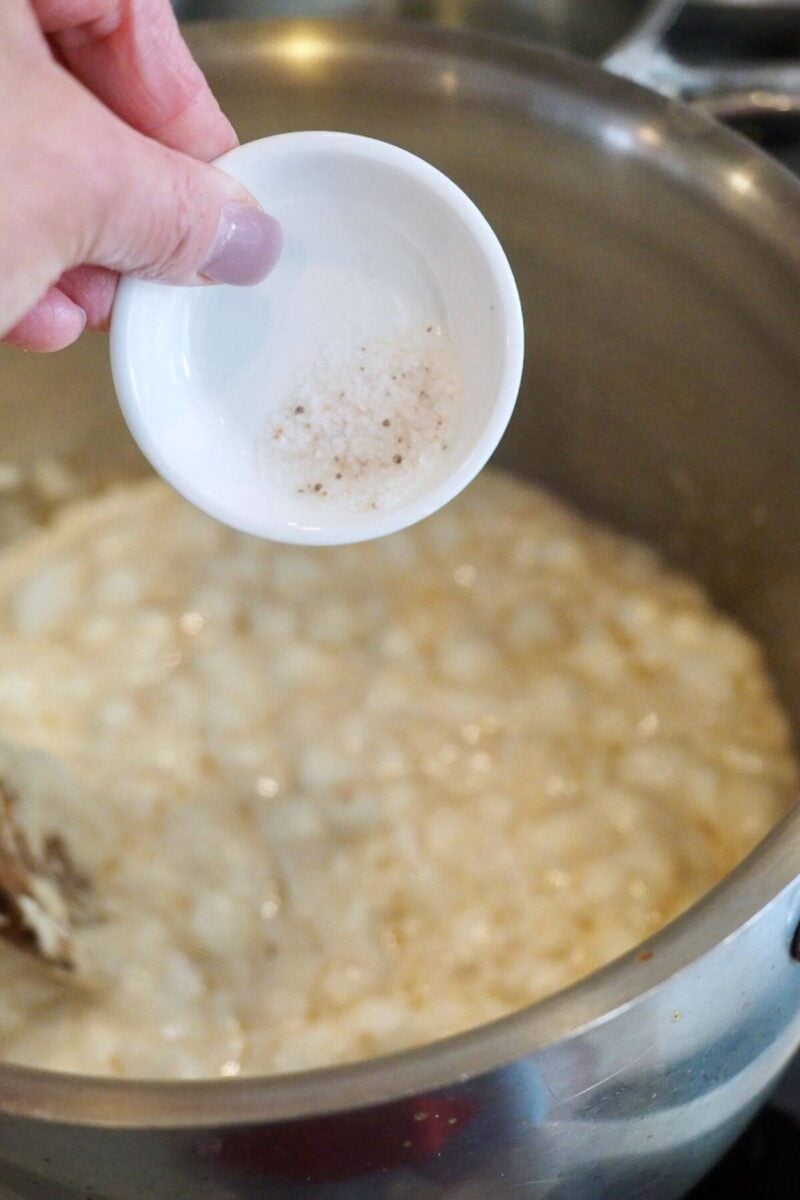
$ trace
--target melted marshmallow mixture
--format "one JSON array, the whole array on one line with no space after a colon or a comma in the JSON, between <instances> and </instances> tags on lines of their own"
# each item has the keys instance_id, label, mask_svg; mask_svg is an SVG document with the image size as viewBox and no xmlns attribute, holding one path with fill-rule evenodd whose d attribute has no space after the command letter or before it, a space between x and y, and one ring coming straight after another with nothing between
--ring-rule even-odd
<instances>
[{"instance_id":1,"label":"melted marshmallow mixture","mask_svg":"<svg viewBox=\"0 0 800 1200\"><path fill-rule=\"evenodd\" d=\"M286 1071L364 1057L428 1041L507 1013L565 986L632 947L677 915L730 870L788 809L797 782L786 723L771 689L758 645L711 606L700 589L639 545L599 528L526 484L489 472L436 518L392 538L333 551L289 548L238 535L197 512L157 481L79 503L0 559L0 727L4 736L53 754L73 780L70 803L59 808L61 831L95 882L105 919L77 931L79 971L65 979L10 946L0 945L0 1049L13 1062L121 1076L191 1077Z\"/></svg>"}]
</instances>

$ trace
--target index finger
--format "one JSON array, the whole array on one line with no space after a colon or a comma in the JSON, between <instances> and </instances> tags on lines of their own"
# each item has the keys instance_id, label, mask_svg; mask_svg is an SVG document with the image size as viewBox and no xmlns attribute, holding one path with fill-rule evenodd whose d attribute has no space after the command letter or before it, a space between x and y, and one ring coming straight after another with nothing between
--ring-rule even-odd
<instances>
[{"instance_id":1,"label":"index finger","mask_svg":"<svg viewBox=\"0 0 800 1200\"><path fill-rule=\"evenodd\" d=\"M74 76L129 125L164 144L208 162L236 144L236 133L223 113L182 37L169 0L31 0L44 32L49 35L60 57Z\"/></svg>"}]
</instances>

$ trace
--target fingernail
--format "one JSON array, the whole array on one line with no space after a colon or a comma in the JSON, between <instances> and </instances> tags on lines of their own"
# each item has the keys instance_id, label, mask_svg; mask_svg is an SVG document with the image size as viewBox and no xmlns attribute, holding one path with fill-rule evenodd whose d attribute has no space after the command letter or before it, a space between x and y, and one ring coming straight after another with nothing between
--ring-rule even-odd
<instances>
[{"instance_id":1,"label":"fingernail","mask_svg":"<svg viewBox=\"0 0 800 1200\"><path fill-rule=\"evenodd\" d=\"M282 244L282 231L279 223L261 209L229 201L223 208L216 239L209 258L199 273L214 282L237 285L250 285L260 282L272 271L280 255Z\"/></svg>"}]
</instances>

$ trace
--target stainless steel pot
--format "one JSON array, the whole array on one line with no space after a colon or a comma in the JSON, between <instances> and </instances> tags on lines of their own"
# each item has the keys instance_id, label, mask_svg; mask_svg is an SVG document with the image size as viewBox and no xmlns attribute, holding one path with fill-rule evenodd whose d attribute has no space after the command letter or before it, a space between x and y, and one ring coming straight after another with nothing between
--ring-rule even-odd
<instances>
[{"instance_id":1,"label":"stainless steel pot","mask_svg":"<svg viewBox=\"0 0 800 1200\"><path fill-rule=\"evenodd\" d=\"M787 707L800 728L800 192L797 183L751 146L705 117L597 70L541 51L444 32L387 31L368 25L289 23L197 27L192 40L215 88L246 140L281 128L336 127L389 138L433 160L471 193L498 229L515 269L526 309L529 349L524 394L499 458L605 520L650 540L705 581L716 597L762 638ZM800 965L791 954L800 911L800 808L723 885L651 943L569 990L508 1019L433 1046L380 1061L281 1079L166 1085L98 1082L8 1068L0 1069L0 1194L7 1200L577 1200L671 1199L682 1194L734 1139L800 1041ZM113 403L103 338L52 359L0 354L4 457L29 462L46 449L71 460L91 487L111 477L145 472Z\"/></svg>"},{"instance_id":2,"label":"stainless steel pot","mask_svg":"<svg viewBox=\"0 0 800 1200\"><path fill-rule=\"evenodd\" d=\"M740 123L744 118L779 124L800 117L800 5L797 0L659 0L647 6L640 19L604 57L606 68L668 95L698 103L714 115Z\"/></svg>"},{"instance_id":3,"label":"stainless steel pot","mask_svg":"<svg viewBox=\"0 0 800 1200\"><path fill-rule=\"evenodd\" d=\"M395 25L406 21L464 30L477 30L532 40L591 58L599 58L624 39L633 35L641 20L655 8L674 0L563 0L171 0L181 20L236 18L286 18L359 17Z\"/></svg>"},{"instance_id":4,"label":"stainless steel pot","mask_svg":"<svg viewBox=\"0 0 800 1200\"><path fill-rule=\"evenodd\" d=\"M180 19L356 17L391 24L413 22L466 31L482 31L522 40L529 40L603 62L608 69L667 95L697 103L718 116L736 123L781 128L791 119L794 127L800 122L800 3L796 0L602 0L594 3L583 0L171 0Z\"/></svg>"}]
</instances>

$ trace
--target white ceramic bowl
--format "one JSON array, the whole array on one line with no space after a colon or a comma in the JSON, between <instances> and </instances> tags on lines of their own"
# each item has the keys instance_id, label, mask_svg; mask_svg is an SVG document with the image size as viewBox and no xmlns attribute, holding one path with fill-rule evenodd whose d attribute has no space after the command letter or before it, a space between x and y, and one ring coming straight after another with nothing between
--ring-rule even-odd
<instances>
[{"instance_id":1,"label":"white ceramic bowl","mask_svg":"<svg viewBox=\"0 0 800 1200\"><path fill-rule=\"evenodd\" d=\"M231 526L273 540L311 544L351 543L390 533L428 516L454 497L484 466L507 426L517 397L523 365L523 322L517 287L501 245L480 211L452 181L426 162L395 146L344 133L304 132L273 136L238 147L218 160L218 165L239 179L283 226L284 251L271 277L255 287L171 287L131 278L122 281L114 308L111 333L112 368L120 404L134 437L156 470L198 507ZM290 398L293 382L328 345L376 342L427 322L447 332L462 382L460 406L448 447L398 504L350 512L290 488L266 469L257 451L266 423Z\"/></svg>"}]
</instances>

